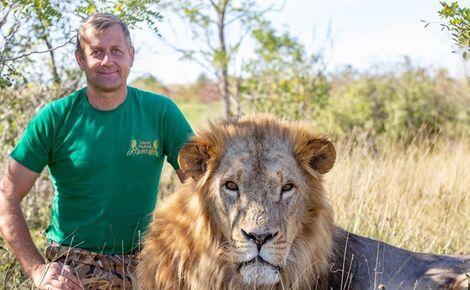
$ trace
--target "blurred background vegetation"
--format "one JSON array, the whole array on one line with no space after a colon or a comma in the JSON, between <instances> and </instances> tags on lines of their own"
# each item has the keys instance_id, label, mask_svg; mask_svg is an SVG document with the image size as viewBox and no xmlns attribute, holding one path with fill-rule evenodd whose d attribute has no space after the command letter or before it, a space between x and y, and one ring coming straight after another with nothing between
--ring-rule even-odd
<instances>
[{"instance_id":1,"label":"blurred background vegetation","mask_svg":"<svg viewBox=\"0 0 470 290\"><path fill-rule=\"evenodd\" d=\"M161 14L178 12L192 30L195 42L199 40L201 49L175 47L182 57L201 64L206 69L193 84L165 84L149 74L131 81L134 86L166 95L174 99L196 130L205 126L207 122L257 112L269 112L284 118L309 120L321 133L328 134L338 146L338 161L336 167L327 177L327 188L337 213L336 222L349 230L413 250L457 254L470 252L470 243L465 234L470 226L470 194L468 184L470 177L470 77L454 78L444 69L421 67L407 57L393 64L377 64L377 69L361 72L350 66L341 67L332 72L326 72L326 60L321 52L310 52L289 32L275 29L264 15L271 7L259 7L257 1L155 1L143 0L121 1L88 0L84 1L36 1L30 0L2 1L0 5L0 137L0 167L5 168L8 156L32 116L46 103L64 96L84 85L83 78L73 59L75 29L84 16L97 11L113 12L124 18L134 30L145 25L157 34ZM46 244L43 234L49 220L50 202L53 193L45 172L22 204L34 239L42 250ZM435 13L442 17L442 27L450 31L464 62L468 60L470 32L470 13L468 8L459 6L456 2L442 2L442 10ZM29 287L14 258L0 239L0 289ZM254 57L247 59L236 70L230 69L246 35L253 41ZM162 198L179 188L171 169L165 167L159 194ZM238 20L243 33L234 43L221 36L227 33L228 19Z\"/></svg>"}]
</instances>

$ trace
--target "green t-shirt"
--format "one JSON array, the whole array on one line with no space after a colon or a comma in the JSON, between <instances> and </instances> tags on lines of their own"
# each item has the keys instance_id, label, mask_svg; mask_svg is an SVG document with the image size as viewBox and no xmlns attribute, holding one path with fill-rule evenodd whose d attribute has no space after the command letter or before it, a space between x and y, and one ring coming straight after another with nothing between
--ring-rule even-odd
<instances>
[{"instance_id":1,"label":"green t-shirt","mask_svg":"<svg viewBox=\"0 0 470 290\"><path fill-rule=\"evenodd\" d=\"M126 100L112 111L100 111L91 106L86 95L86 87L68 96L50 103L36 114L29 124L16 148L11 152L11 157L34 172L40 173L47 164L55 191L52 207L51 221L47 231L47 238L63 245L74 246L96 252L111 254L128 253L138 248L141 235L146 229L156 202L160 174L165 156L169 162L175 169L179 168L177 160L178 152L192 132L191 128L180 111L169 98L129 87Z\"/></svg>"}]
</instances>

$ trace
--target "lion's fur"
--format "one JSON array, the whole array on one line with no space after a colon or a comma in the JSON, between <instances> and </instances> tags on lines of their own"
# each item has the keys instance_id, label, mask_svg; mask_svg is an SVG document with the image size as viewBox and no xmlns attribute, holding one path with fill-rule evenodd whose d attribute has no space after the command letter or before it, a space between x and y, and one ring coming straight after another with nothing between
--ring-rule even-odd
<instances>
[{"instance_id":1,"label":"lion's fur","mask_svg":"<svg viewBox=\"0 0 470 290\"><path fill-rule=\"evenodd\" d=\"M308 190L301 192L303 205L297 233L290 248L289 257L280 275L280 281L274 285L267 285L266 289L313 289L346 288L357 283L356 288L363 284L354 281L354 271L360 274L362 270L353 266L354 255L361 256L361 242L355 235L348 244L349 233L335 228L333 221L333 214L325 195L322 183L322 174L328 171L333 165L335 157L334 149L326 139L315 134L306 123L283 121L279 121L271 116L258 116L212 125L195 136L181 149L179 162L184 171L191 176L178 192L169 197L155 212L144 241L137 273L140 289L254 289L254 285L247 285L241 279L229 250L230 243L223 229L227 226L220 218L220 210L214 206L216 191L213 184L214 173L220 165L222 157L227 153L227 147L238 140L248 140L255 145L246 148L255 159L260 157L266 139L272 138L281 142L288 142L297 163L306 179ZM256 289L263 288L257 284Z\"/></svg>"}]
</instances>

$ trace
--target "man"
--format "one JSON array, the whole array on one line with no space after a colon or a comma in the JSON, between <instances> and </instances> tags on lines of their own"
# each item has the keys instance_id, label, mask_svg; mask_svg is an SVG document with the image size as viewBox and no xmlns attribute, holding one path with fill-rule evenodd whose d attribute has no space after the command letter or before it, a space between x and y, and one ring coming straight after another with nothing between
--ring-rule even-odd
<instances>
[{"instance_id":1,"label":"man","mask_svg":"<svg viewBox=\"0 0 470 290\"><path fill-rule=\"evenodd\" d=\"M76 61L86 76L87 86L62 99L54 101L38 112L27 127L23 136L11 154L5 175L0 184L0 231L27 275L31 277L35 285L41 289L124 288L131 289L134 269L140 238L145 230L155 205L162 164L165 156L175 169L181 181L185 178L177 163L178 151L192 132L190 127L177 107L167 98L127 86L127 78L134 59L134 51L127 26L116 16L109 14L94 14L84 21L77 34ZM29 191L45 165L49 169L55 190L50 224L47 230L47 237L50 243L46 252L47 262L41 255L32 240L20 206L21 201Z\"/></svg>"}]
</instances>

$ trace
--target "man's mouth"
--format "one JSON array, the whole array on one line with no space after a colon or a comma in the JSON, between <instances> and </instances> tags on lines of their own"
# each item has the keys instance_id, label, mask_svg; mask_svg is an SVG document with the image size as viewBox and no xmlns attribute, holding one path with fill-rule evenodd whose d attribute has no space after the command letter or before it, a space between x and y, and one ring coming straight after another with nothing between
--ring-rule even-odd
<instances>
[{"instance_id":1,"label":"man's mouth","mask_svg":"<svg viewBox=\"0 0 470 290\"><path fill-rule=\"evenodd\" d=\"M242 262L238 264L237 271L239 271L244 267L254 264L258 263L259 264L264 264L271 267L276 271L280 273L284 269L280 266L274 265L268 262L258 255L258 256L248 261Z\"/></svg>"},{"instance_id":2,"label":"man's mouth","mask_svg":"<svg viewBox=\"0 0 470 290\"><path fill-rule=\"evenodd\" d=\"M110 71L112 72L97 72L100 74L106 75L110 75L118 72L114 71Z\"/></svg>"}]
</instances>

